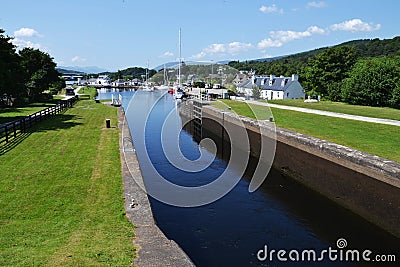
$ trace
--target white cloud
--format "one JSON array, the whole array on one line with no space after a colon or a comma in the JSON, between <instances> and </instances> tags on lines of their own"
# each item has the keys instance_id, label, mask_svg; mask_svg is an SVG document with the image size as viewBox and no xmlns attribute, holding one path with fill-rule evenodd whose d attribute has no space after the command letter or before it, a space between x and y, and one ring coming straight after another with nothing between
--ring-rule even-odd
<instances>
[{"instance_id":1,"label":"white cloud","mask_svg":"<svg viewBox=\"0 0 400 267\"><path fill-rule=\"evenodd\" d=\"M191 59L195 59L197 60L205 57L208 55L212 55L219 54L223 55L227 54L231 55L235 55L241 52L248 51L248 50L253 48L253 45L250 43L234 42L230 42L232 43L224 44L211 44L205 48L199 53L192 56L191 55Z\"/></svg>"},{"instance_id":2,"label":"white cloud","mask_svg":"<svg viewBox=\"0 0 400 267\"><path fill-rule=\"evenodd\" d=\"M78 57L80 56L76 56L72 58L71 61L75 63L84 62L87 60L84 58Z\"/></svg>"},{"instance_id":3,"label":"white cloud","mask_svg":"<svg viewBox=\"0 0 400 267\"><path fill-rule=\"evenodd\" d=\"M165 58L174 56L174 54L172 52L168 51L164 53L162 53L164 54L159 57Z\"/></svg>"},{"instance_id":4,"label":"white cloud","mask_svg":"<svg viewBox=\"0 0 400 267\"><path fill-rule=\"evenodd\" d=\"M15 31L14 32L14 38L12 41L13 44L16 45L18 50L20 50L24 48L29 48L38 49L42 51L47 52L48 49L42 46L41 44L32 42L33 41L25 40L26 38L39 37L44 37L35 30L31 28L20 28L19 30Z\"/></svg>"},{"instance_id":5,"label":"white cloud","mask_svg":"<svg viewBox=\"0 0 400 267\"><path fill-rule=\"evenodd\" d=\"M290 31L272 31L271 30L270 35L274 40L278 40L283 43L285 43L298 39L300 39L311 36L311 32L307 31L302 32Z\"/></svg>"},{"instance_id":6,"label":"white cloud","mask_svg":"<svg viewBox=\"0 0 400 267\"><path fill-rule=\"evenodd\" d=\"M322 29L317 26L311 26L306 30L309 32L313 34L325 34L326 32L326 30Z\"/></svg>"},{"instance_id":7,"label":"white cloud","mask_svg":"<svg viewBox=\"0 0 400 267\"><path fill-rule=\"evenodd\" d=\"M226 45L224 44L213 44L209 45L206 49L205 47L204 52L208 53L208 54L225 53L226 51Z\"/></svg>"},{"instance_id":8,"label":"white cloud","mask_svg":"<svg viewBox=\"0 0 400 267\"><path fill-rule=\"evenodd\" d=\"M14 32L14 36L17 37L42 37L36 30L29 28L22 28Z\"/></svg>"},{"instance_id":9,"label":"white cloud","mask_svg":"<svg viewBox=\"0 0 400 267\"><path fill-rule=\"evenodd\" d=\"M320 8L322 8L326 6L326 3L322 1L318 2L312 1L314 2L311 2L307 3L307 7Z\"/></svg>"},{"instance_id":10,"label":"white cloud","mask_svg":"<svg viewBox=\"0 0 400 267\"><path fill-rule=\"evenodd\" d=\"M265 13L276 13L283 14L283 9L279 9L274 3L273 5L266 7L268 6L262 6L258 9L262 12Z\"/></svg>"},{"instance_id":11,"label":"white cloud","mask_svg":"<svg viewBox=\"0 0 400 267\"><path fill-rule=\"evenodd\" d=\"M372 23L368 23L364 22L360 19L354 19L346 21L336 24L333 24L330 28L331 30L336 31L340 30L342 31L361 32L369 32L378 30L382 27L381 26L380 24L374 25Z\"/></svg>"},{"instance_id":12,"label":"white cloud","mask_svg":"<svg viewBox=\"0 0 400 267\"><path fill-rule=\"evenodd\" d=\"M207 53L206 53L203 51L190 57L191 59L198 60L205 57L206 55L207 57Z\"/></svg>"},{"instance_id":13,"label":"white cloud","mask_svg":"<svg viewBox=\"0 0 400 267\"><path fill-rule=\"evenodd\" d=\"M271 47L280 47L284 44L282 42L277 40L272 40L271 38L267 38L262 40L257 45L259 49L263 49Z\"/></svg>"},{"instance_id":14,"label":"white cloud","mask_svg":"<svg viewBox=\"0 0 400 267\"><path fill-rule=\"evenodd\" d=\"M37 49L41 50L45 52L48 50L45 48L40 44L31 42L32 41L28 41L18 38L14 38L12 41L12 43L16 46L18 50L22 50L24 48L30 48Z\"/></svg>"},{"instance_id":15,"label":"white cloud","mask_svg":"<svg viewBox=\"0 0 400 267\"><path fill-rule=\"evenodd\" d=\"M253 48L253 45L249 43L233 42L232 42L227 45L227 47L228 53L234 55L238 53L243 51L247 51L252 48Z\"/></svg>"},{"instance_id":16,"label":"white cloud","mask_svg":"<svg viewBox=\"0 0 400 267\"><path fill-rule=\"evenodd\" d=\"M325 30L320 28L316 26L311 26L305 31L300 32L298 31L272 31L269 33L270 37L262 40L257 45L259 49L263 49L271 47L280 47L285 43L295 40L310 37L315 34L325 34L326 32Z\"/></svg>"}]
</instances>

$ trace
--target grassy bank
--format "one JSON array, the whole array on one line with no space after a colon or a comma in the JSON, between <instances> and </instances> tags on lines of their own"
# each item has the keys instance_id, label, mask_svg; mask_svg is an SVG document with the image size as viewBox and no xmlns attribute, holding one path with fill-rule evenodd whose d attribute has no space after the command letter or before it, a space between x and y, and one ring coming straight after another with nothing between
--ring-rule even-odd
<instances>
[{"instance_id":1,"label":"grassy bank","mask_svg":"<svg viewBox=\"0 0 400 267\"><path fill-rule=\"evenodd\" d=\"M58 99L54 99L47 102L44 102L32 103L24 107L6 107L0 108L0 124L15 120L20 119L24 117L37 112L46 108L54 105L57 103Z\"/></svg>"},{"instance_id":2,"label":"grassy bank","mask_svg":"<svg viewBox=\"0 0 400 267\"><path fill-rule=\"evenodd\" d=\"M134 255L133 240L133 227L125 217L123 203L121 169L119 150L119 132L118 128L104 129L106 118L110 118L114 126L117 121L116 109L97 104L92 101L80 101L71 109L36 126L28 136L14 148L0 157L0 204L1 208L0 221L0 266L130 266Z\"/></svg>"},{"instance_id":3,"label":"grassy bank","mask_svg":"<svg viewBox=\"0 0 400 267\"><path fill-rule=\"evenodd\" d=\"M323 101L316 103L306 103L302 100L269 100L268 103L299 107L319 110L335 112L369 117L373 117L387 119L400 120L400 110L386 107L373 107L353 105L348 104L344 103L327 101Z\"/></svg>"},{"instance_id":4,"label":"grassy bank","mask_svg":"<svg viewBox=\"0 0 400 267\"><path fill-rule=\"evenodd\" d=\"M81 94L89 95L91 99L94 99L97 94L97 89L93 87L82 87L79 91L78 93Z\"/></svg>"},{"instance_id":5,"label":"grassy bank","mask_svg":"<svg viewBox=\"0 0 400 267\"><path fill-rule=\"evenodd\" d=\"M372 154L400 162L400 152L396 149L400 141L399 128L395 126L349 120L318 115L279 109L271 108L271 110L277 126L329 141ZM229 106L237 113L244 116L265 120L269 118L271 114L266 107L258 105L249 105L243 102L228 100L223 100L223 104L218 104L218 102L214 102L215 107L224 108L224 104Z\"/></svg>"}]
</instances>

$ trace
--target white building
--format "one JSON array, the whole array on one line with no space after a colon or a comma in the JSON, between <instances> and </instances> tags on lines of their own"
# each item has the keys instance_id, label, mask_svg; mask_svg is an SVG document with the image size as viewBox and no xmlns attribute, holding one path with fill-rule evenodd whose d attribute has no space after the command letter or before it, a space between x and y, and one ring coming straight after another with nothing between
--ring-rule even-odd
<instances>
[{"instance_id":1,"label":"white building","mask_svg":"<svg viewBox=\"0 0 400 267\"><path fill-rule=\"evenodd\" d=\"M112 81L112 86L117 87L122 87L130 85L130 82L126 81L123 79L119 79L115 80L113 83Z\"/></svg>"},{"instance_id":2,"label":"white building","mask_svg":"<svg viewBox=\"0 0 400 267\"><path fill-rule=\"evenodd\" d=\"M111 82L110 78L106 75L99 75L98 78L94 79L93 78L89 79L89 84L91 85L95 85L100 86L98 85L105 86L111 86Z\"/></svg>"},{"instance_id":3,"label":"white building","mask_svg":"<svg viewBox=\"0 0 400 267\"><path fill-rule=\"evenodd\" d=\"M298 75L293 74L292 77L285 77L283 76L277 77L273 75L265 76L258 76L254 75L249 79L237 85L237 92L252 96L253 94L253 88L259 87L261 91L260 98L269 100L276 99L297 99L304 98L305 92L298 80Z\"/></svg>"}]
</instances>

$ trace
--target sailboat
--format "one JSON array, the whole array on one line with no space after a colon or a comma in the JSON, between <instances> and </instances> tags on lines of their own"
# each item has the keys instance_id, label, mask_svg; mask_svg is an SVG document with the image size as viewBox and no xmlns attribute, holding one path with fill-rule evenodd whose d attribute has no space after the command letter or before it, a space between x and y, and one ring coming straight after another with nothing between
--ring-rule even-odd
<instances>
[{"instance_id":1,"label":"sailboat","mask_svg":"<svg viewBox=\"0 0 400 267\"><path fill-rule=\"evenodd\" d=\"M163 85L158 86L157 90L158 89L161 90L165 90L169 89L168 83L167 72L166 74L167 69L166 71L166 66L164 63L164 81Z\"/></svg>"},{"instance_id":2,"label":"sailboat","mask_svg":"<svg viewBox=\"0 0 400 267\"><path fill-rule=\"evenodd\" d=\"M148 81L149 77L148 71L149 67L149 62L147 62L146 74L145 79L146 77L145 82L143 87L143 91L154 91L154 88L152 84Z\"/></svg>"},{"instance_id":3,"label":"sailboat","mask_svg":"<svg viewBox=\"0 0 400 267\"><path fill-rule=\"evenodd\" d=\"M178 75L178 84L175 86L173 95L175 99L182 99L187 97L187 96L183 90L182 87L182 83L181 78L182 80L181 73L181 66L182 62L181 51L181 29L179 29L179 56Z\"/></svg>"}]
</instances>

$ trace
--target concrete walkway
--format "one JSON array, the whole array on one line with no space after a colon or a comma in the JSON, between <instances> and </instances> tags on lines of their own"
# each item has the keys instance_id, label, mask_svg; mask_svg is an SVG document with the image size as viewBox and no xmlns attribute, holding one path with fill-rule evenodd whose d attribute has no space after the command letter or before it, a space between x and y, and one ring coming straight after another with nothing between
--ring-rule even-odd
<instances>
[{"instance_id":1,"label":"concrete walkway","mask_svg":"<svg viewBox=\"0 0 400 267\"><path fill-rule=\"evenodd\" d=\"M369 117L339 113L332 112L328 111L317 110L290 106L280 105L263 102L251 100L247 100L246 103L258 105L266 106L274 108L289 110L301 112L314 114L327 116L347 119L367 122L383 124L396 126L400 126L400 121L394 120L377 118Z\"/></svg>"}]
</instances>

